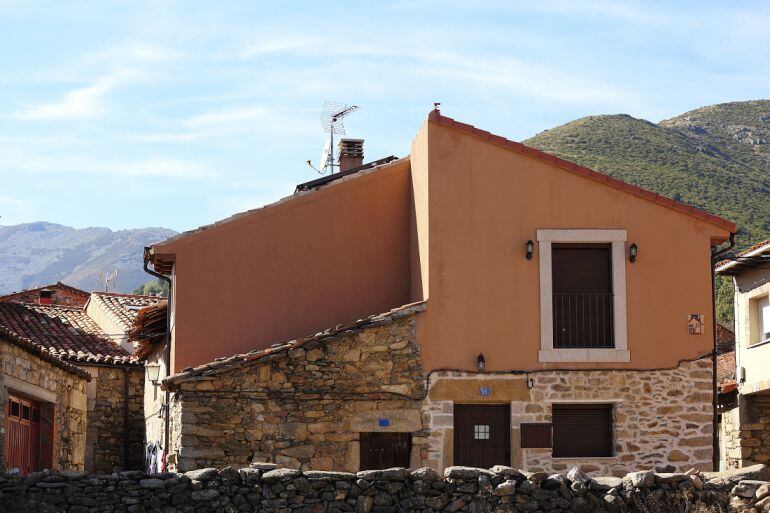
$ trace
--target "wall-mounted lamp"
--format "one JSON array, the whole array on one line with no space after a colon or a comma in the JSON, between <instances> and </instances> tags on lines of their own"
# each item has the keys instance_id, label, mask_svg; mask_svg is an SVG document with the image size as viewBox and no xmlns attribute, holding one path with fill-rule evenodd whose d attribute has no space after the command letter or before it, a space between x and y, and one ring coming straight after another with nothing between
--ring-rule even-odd
<instances>
[{"instance_id":1,"label":"wall-mounted lamp","mask_svg":"<svg viewBox=\"0 0 770 513\"><path fill-rule=\"evenodd\" d=\"M534 250L535 246L533 241L532 240L528 240L525 244L525 249L526 257L529 261L533 258Z\"/></svg>"},{"instance_id":2,"label":"wall-mounted lamp","mask_svg":"<svg viewBox=\"0 0 770 513\"><path fill-rule=\"evenodd\" d=\"M480 353L477 358L477 368L479 373L484 372L485 368L485 359L484 354Z\"/></svg>"},{"instance_id":3,"label":"wall-mounted lamp","mask_svg":"<svg viewBox=\"0 0 770 513\"><path fill-rule=\"evenodd\" d=\"M160 371L160 365L156 364L152 365L146 365L146 371L148 379L155 385L157 385L159 379Z\"/></svg>"},{"instance_id":4,"label":"wall-mounted lamp","mask_svg":"<svg viewBox=\"0 0 770 513\"><path fill-rule=\"evenodd\" d=\"M629 260L632 264L633 263L635 262L638 254L638 247L636 243L632 243L629 248Z\"/></svg>"}]
</instances>

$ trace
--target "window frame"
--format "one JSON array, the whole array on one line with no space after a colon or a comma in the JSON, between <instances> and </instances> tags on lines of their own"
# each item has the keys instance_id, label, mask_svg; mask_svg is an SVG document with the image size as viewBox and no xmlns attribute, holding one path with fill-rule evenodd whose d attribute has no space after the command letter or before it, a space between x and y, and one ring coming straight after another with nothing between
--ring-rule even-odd
<instances>
[{"instance_id":1,"label":"window frame","mask_svg":"<svg viewBox=\"0 0 770 513\"><path fill-rule=\"evenodd\" d=\"M749 334L747 348L752 348L757 346L764 345L770 342L770 337L766 338L762 335L770 330L770 326L765 327L762 318L762 302L767 302L770 308L770 294L766 294L762 293L750 298L748 303L749 317ZM765 331L759 327L769 329Z\"/></svg>"},{"instance_id":2,"label":"window frame","mask_svg":"<svg viewBox=\"0 0 770 513\"><path fill-rule=\"evenodd\" d=\"M627 346L626 257L627 229L538 229L537 234L540 281L540 330L541 342L538 356L539 362L630 362L630 352ZM613 330L614 348L554 348L553 320L552 243L609 243L611 247L613 306Z\"/></svg>"}]
</instances>

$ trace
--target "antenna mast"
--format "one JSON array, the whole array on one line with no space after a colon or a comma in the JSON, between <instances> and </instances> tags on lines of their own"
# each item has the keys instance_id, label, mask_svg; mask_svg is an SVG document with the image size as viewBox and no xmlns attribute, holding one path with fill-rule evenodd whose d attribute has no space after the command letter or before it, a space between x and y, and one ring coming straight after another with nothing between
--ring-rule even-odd
<instances>
[{"instance_id":1,"label":"antenna mast","mask_svg":"<svg viewBox=\"0 0 770 513\"><path fill-rule=\"evenodd\" d=\"M320 164L322 169L318 170L321 174L326 174L326 172L333 173L334 167L339 165L334 163L334 134L345 135L345 130L343 122L344 117L359 109L359 107L354 105L347 105L326 100L323 104L320 118L323 129L329 134L329 138L328 149L324 150ZM309 166L313 167L311 161L307 161Z\"/></svg>"}]
</instances>

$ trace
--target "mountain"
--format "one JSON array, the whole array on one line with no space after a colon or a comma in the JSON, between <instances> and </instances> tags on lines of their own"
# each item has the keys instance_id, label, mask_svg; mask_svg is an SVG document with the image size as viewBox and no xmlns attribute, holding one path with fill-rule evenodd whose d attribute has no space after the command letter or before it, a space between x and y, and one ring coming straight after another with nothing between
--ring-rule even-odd
<instances>
[{"instance_id":1,"label":"mountain","mask_svg":"<svg viewBox=\"0 0 770 513\"><path fill-rule=\"evenodd\" d=\"M737 240L739 247L746 247L757 241L770 238L770 99L720 104L697 109L656 124L626 115L589 116L543 132L523 142L529 145L637 185L693 205L736 222L739 228Z\"/></svg>"},{"instance_id":2,"label":"mountain","mask_svg":"<svg viewBox=\"0 0 770 513\"><path fill-rule=\"evenodd\" d=\"M143 271L143 247L174 235L174 231L163 228L149 228L113 231L107 228L93 228L77 229L48 222L37 222L12 226L0 226L0 294L41 286L59 281L89 291L103 289L99 279L100 273L106 274L117 269L118 273L112 290L119 292L129 292L153 278Z\"/></svg>"}]
</instances>

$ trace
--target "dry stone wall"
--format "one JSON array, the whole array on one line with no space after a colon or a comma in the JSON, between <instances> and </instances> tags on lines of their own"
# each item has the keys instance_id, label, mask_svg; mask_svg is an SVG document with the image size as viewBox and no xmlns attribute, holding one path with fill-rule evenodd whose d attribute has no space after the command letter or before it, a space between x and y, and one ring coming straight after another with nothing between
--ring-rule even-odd
<instances>
[{"instance_id":1,"label":"dry stone wall","mask_svg":"<svg viewBox=\"0 0 770 513\"><path fill-rule=\"evenodd\" d=\"M177 469L186 470L205 466L246 465L251 461L272 461L286 467L325 470L337 468L353 471L359 470L359 433L371 430L412 432L412 464L417 468L427 456L427 432L424 428L421 399L424 394L424 384L418 348L415 342L413 316L359 330L353 330L252 361L247 361L237 368L181 383L174 391L172 402L170 464ZM388 417L390 424L384 429L375 427L382 416Z\"/></svg>"},{"instance_id":2,"label":"dry stone wall","mask_svg":"<svg viewBox=\"0 0 770 513\"><path fill-rule=\"evenodd\" d=\"M717 513L726 512L767 513L770 509L770 485L767 467L757 466L735 473L713 474L658 474L651 472L635 472L623 477L589 477L576 467L565 474L528 473L507 467L495 467L489 470L465 467L448 467L442 475L429 468L410 470L399 468L351 473L277 469L272 465L263 464L237 470L230 467L220 470L210 468L191 471L183 474L169 473L154 475L131 471L105 476L90 476L80 472L58 473L43 472L24 478L0 474L0 513L37 512L43 513L140 512L186 513L190 512L331 513L432 513L436 512L555 513L631 512L650 513Z\"/></svg>"},{"instance_id":3,"label":"dry stone wall","mask_svg":"<svg viewBox=\"0 0 770 513\"><path fill-rule=\"evenodd\" d=\"M85 463L86 431L86 409L87 405L86 394L87 375L80 376L67 371L14 345L0 339L0 410L0 426L4 426L4 418L7 401L8 377L39 388L54 395L54 426L53 455L52 462L55 469L66 469L83 470ZM4 433L0 432L0 468L3 468L2 453L4 445Z\"/></svg>"},{"instance_id":4,"label":"dry stone wall","mask_svg":"<svg viewBox=\"0 0 770 513\"><path fill-rule=\"evenodd\" d=\"M721 444L724 452L723 459L727 468L736 468L757 463L770 463L770 395L739 395L737 407L722 413L721 432Z\"/></svg>"}]
</instances>

